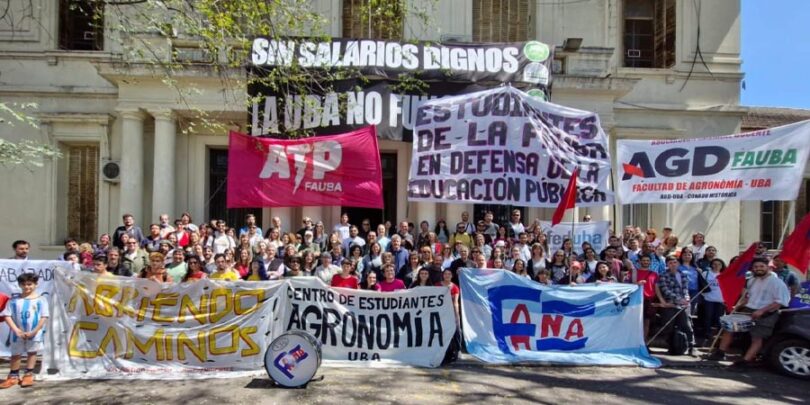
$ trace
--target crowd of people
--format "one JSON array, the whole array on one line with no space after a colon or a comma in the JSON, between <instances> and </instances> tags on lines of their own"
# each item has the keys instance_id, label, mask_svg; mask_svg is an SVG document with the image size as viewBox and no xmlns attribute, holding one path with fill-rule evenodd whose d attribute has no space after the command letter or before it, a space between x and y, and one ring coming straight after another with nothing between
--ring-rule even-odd
<instances>
[{"instance_id":1,"label":"crowd of people","mask_svg":"<svg viewBox=\"0 0 810 405\"><path fill-rule=\"evenodd\" d=\"M374 226L367 218L354 226L345 212L331 229L323 223L304 216L300 227L285 226L279 217L272 217L270 228L263 232L252 213L246 216L244 226L236 230L221 219L194 225L190 214L185 213L173 222L164 214L144 232L129 214L123 216L123 223L111 234L102 234L96 242L65 239L65 252L57 258L72 263L78 268L105 276L138 277L161 283L190 282L205 278L233 281L275 280L290 277L317 277L333 287L371 290L385 292L425 286L445 286L450 288L458 321L459 305L459 275L466 267L508 271L547 286L572 286L593 283L632 283L642 286L644 299L644 335L649 336L651 321L657 317L670 320L687 335L690 355L700 340L707 342L727 309L716 277L728 267L702 233L695 233L687 243L682 243L670 228L649 229L627 226L618 234L611 233L607 246L597 252L588 241L575 248L573 240L565 239L560 249L549 251L549 244L538 220L528 226L522 222L521 211L516 209L505 224L494 223L492 211L474 222L466 211L452 229L443 218L433 226L425 220L415 224L405 219L394 226L388 222ZM767 276L782 280L778 284L768 281L768 288L759 288L767 298L745 299L746 309L756 317L771 316L775 303L786 306L785 298L793 295L799 290L799 280L777 256L768 257L766 246L760 243L757 252L757 262L753 274L755 279L765 272ZM29 243L20 239L13 244L14 259L28 259ZM728 343L725 336L720 350L712 354L713 359L722 359ZM693 313L701 326L697 338L693 326ZM759 330L756 336L766 338L769 331Z\"/></svg>"}]
</instances>

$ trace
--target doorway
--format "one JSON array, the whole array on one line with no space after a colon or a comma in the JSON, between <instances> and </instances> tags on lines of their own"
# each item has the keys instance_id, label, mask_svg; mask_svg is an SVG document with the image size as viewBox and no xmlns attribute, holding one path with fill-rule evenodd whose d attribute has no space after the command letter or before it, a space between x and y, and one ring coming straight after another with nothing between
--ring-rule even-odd
<instances>
[{"instance_id":1,"label":"doorway","mask_svg":"<svg viewBox=\"0 0 810 405\"><path fill-rule=\"evenodd\" d=\"M209 181L208 188L209 192L208 201L208 219L222 219L226 221L228 227L236 228L237 230L245 225L245 216L250 213L255 214L257 225L262 223L262 208L246 208L228 209L226 204L227 198L227 185L228 153L228 149L209 149Z\"/></svg>"},{"instance_id":2,"label":"doorway","mask_svg":"<svg viewBox=\"0 0 810 405\"><path fill-rule=\"evenodd\" d=\"M392 224L396 224L397 200L397 153L380 153L382 176L383 209L379 209L352 207L342 207L342 211L348 214L350 223L360 226L359 225L363 219L369 219L372 230L376 230L377 225L386 221L391 221Z\"/></svg>"}]
</instances>

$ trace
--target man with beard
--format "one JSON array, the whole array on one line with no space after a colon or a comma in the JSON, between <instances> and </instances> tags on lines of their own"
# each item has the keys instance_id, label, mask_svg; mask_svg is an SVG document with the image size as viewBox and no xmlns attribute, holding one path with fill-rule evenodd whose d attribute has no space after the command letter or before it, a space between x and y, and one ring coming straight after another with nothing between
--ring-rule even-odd
<instances>
[{"instance_id":1,"label":"man with beard","mask_svg":"<svg viewBox=\"0 0 810 405\"><path fill-rule=\"evenodd\" d=\"M755 322L753 328L748 332L751 336L751 344L742 359L733 363L731 367L735 369L746 369L751 366L762 347L765 339L771 336L778 319L778 309L788 306L790 298L787 287L769 268L767 259L761 258L754 258L751 263L753 277L747 281L747 294L738 305L739 313L748 313ZM706 359L718 361L725 359L725 354L733 341L733 332L723 331L719 348L710 354Z\"/></svg>"}]
</instances>

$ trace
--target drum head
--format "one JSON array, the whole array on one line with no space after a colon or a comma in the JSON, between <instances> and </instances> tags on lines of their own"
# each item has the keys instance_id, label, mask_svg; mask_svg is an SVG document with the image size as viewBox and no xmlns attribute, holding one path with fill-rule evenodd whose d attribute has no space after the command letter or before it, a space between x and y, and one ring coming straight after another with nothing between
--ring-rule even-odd
<instances>
[{"instance_id":1,"label":"drum head","mask_svg":"<svg viewBox=\"0 0 810 405\"><path fill-rule=\"evenodd\" d=\"M268 374L277 384L287 387L299 387L308 383L314 376L320 364L320 352L316 340L304 332L282 334L271 343L265 354L264 365Z\"/></svg>"}]
</instances>

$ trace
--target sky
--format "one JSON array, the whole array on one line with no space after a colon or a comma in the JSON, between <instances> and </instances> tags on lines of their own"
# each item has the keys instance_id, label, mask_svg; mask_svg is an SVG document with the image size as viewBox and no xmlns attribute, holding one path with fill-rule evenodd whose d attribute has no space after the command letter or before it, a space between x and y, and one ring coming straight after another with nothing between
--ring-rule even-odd
<instances>
[{"instance_id":1,"label":"sky","mask_svg":"<svg viewBox=\"0 0 810 405\"><path fill-rule=\"evenodd\" d=\"M742 0L742 53L745 88L742 92L741 104L751 106L786 107L810 109L810 0Z\"/></svg>"}]
</instances>

